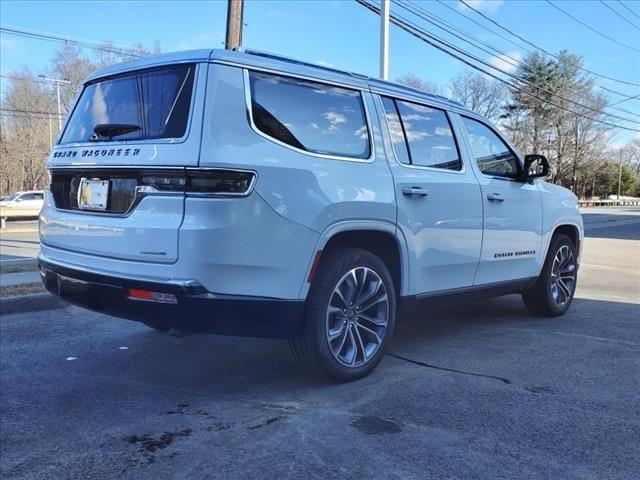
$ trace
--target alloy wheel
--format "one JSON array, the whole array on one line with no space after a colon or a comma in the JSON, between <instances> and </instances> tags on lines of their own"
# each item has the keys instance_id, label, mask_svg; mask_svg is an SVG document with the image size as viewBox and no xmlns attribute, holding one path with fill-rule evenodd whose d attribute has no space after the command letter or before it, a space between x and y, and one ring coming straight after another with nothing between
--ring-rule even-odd
<instances>
[{"instance_id":1,"label":"alloy wheel","mask_svg":"<svg viewBox=\"0 0 640 480\"><path fill-rule=\"evenodd\" d=\"M363 365L373 358L383 342L386 333L389 317L389 300L386 288L380 276L373 270L367 267L355 267L348 271L338 282L329 299L326 316L326 338L330 349L335 359L342 364L349 367L358 367Z\"/></svg>"},{"instance_id":2,"label":"alloy wheel","mask_svg":"<svg viewBox=\"0 0 640 480\"><path fill-rule=\"evenodd\" d=\"M558 250L555 255L551 271L551 277L550 286L552 298L554 303L558 308L562 309L570 302L574 292L576 277L576 264L574 255L572 251L567 245L563 245Z\"/></svg>"}]
</instances>

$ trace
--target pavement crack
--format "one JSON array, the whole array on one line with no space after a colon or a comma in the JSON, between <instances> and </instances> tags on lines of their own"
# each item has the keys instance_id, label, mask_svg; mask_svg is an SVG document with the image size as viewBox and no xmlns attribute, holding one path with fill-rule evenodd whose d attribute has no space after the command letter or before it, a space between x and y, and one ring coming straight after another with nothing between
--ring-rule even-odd
<instances>
[{"instance_id":1,"label":"pavement crack","mask_svg":"<svg viewBox=\"0 0 640 480\"><path fill-rule=\"evenodd\" d=\"M420 361L401 356L393 353L386 353L388 356L411 363L417 365L438 370L467 375L491 379L500 381L506 384L512 384L512 381L506 378L492 375L471 372L444 367L433 365Z\"/></svg>"}]
</instances>

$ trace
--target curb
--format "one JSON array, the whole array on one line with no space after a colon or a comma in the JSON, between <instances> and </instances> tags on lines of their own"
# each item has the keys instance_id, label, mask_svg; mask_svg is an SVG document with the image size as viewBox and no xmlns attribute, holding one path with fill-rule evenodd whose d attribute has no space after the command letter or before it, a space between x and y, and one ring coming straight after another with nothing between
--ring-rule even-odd
<instances>
[{"instance_id":1,"label":"curb","mask_svg":"<svg viewBox=\"0 0 640 480\"><path fill-rule=\"evenodd\" d=\"M32 294L27 295L7 297L0 299L0 315L5 315L53 309L57 309L67 307L67 303L47 292L42 293Z\"/></svg>"}]
</instances>

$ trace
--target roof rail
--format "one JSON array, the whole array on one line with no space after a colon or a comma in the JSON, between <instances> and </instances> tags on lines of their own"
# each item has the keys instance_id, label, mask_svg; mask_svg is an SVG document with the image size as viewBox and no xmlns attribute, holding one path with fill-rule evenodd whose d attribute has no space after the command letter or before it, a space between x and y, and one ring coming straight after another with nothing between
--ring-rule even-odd
<instances>
[{"instance_id":1,"label":"roof rail","mask_svg":"<svg viewBox=\"0 0 640 480\"><path fill-rule=\"evenodd\" d=\"M308 62L293 58L259 50L240 48L236 49L239 52L271 59L289 62L297 65L317 68L344 75L349 75L360 79L367 80L371 77L368 76L352 72L341 70L336 68L314 63Z\"/></svg>"}]
</instances>

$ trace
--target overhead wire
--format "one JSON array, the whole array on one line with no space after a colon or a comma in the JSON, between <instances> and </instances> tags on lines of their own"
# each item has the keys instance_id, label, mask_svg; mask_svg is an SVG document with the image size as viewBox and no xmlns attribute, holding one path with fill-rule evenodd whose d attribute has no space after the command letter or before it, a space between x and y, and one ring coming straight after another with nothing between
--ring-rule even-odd
<instances>
[{"instance_id":1,"label":"overhead wire","mask_svg":"<svg viewBox=\"0 0 640 480\"><path fill-rule=\"evenodd\" d=\"M640 31L640 27L639 27L625 17L612 7L606 2L602 0L599 0L600 3L610 10L617 16L623 20L634 28Z\"/></svg>"},{"instance_id":2,"label":"overhead wire","mask_svg":"<svg viewBox=\"0 0 640 480\"><path fill-rule=\"evenodd\" d=\"M445 21L439 19L420 8L413 2L411 4L397 0L392 0L397 5L440 29L461 40L485 52L494 55L491 52L497 53L502 61L514 67L521 67L526 68L526 63L521 60L510 55L488 44L468 33L461 30ZM621 108L613 107L614 110L620 111L636 117L640 118L640 114ZM455 33L439 24L438 22L449 25L451 29L461 32L462 36ZM475 39L475 41L487 46L491 51L477 45L471 39ZM571 92L575 95L581 98L588 98L575 92Z\"/></svg>"},{"instance_id":3,"label":"overhead wire","mask_svg":"<svg viewBox=\"0 0 640 480\"><path fill-rule=\"evenodd\" d=\"M446 54L475 69L515 89L532 98L540 100L574 114L579 117L588 119L597 123L624 130L636 132L640 132L640 129L623 126L606 120L596 118L561 106L549 100L545 99L525 90L497 75L476 65L459 54L453 53L437 41L432 40L430 35L423 30L396 14L390 15L390 21L412 35ZM380 15L380 9L364 0L354 0L376 14Z\"/></svg>"},{"instance_id":4,"label":"overhead wire","mask_svg":"<svg viewBox=\"0 0 640 480\"><path fill-rule=\"evenodd\" d=\"M422 30L423 34L429 36L434 40L463 55L473 60L501 73L523 84L529 85L540 91L564 101L599 114L603 114L609 117L632 123L640 123L638 120L631 119L614 114L605 112L599 109L580 103L560 95L523 78L518 75L502 69L483 59L455 45L432 33ZM399 16L402 20L409 21L405 18Z\"/></svg>"},{"instance_id":5,"label":"overhead wire","mask_svg":"<svg viewBox=\"0 0 640 480\"><path fill-rule=\"evenodd\" d=\"M556 9L561 12L566 16L572 19L576 22L580 24L591 31L613 42L626 48L640 53L640 49L634 47L620 41L609 35L602 32L583 21L573 15L557 5L557 4L550 0L545 0L547 3ZM463 0L459 0L463 3L466 2Z\"/></svg>"},{"instance_id":6,"label":"overhead wire","mask_svg":"<svg viewBox=\"0 0 640 480\"><path fill-rule=\"evenodd\" d=\"M534 49L542 52L558 60L557 55L537 45L518 34L467 3L463 3L466 7L501 29L530 46ZM437 2L458 15L463 17L487 31L501 38L515 46L524 50L530 54L534 51L521 45L508 38L462 12L452 7L442 0L436 0ZM640 83L636 83L625 80L623 80L593 71L582 66L580 70L590 73L595 76L619 83L634 86L640 86ZM626 94L619 92L614 92L620 95L627 96Z\"/></svg>"}]
</instances>

